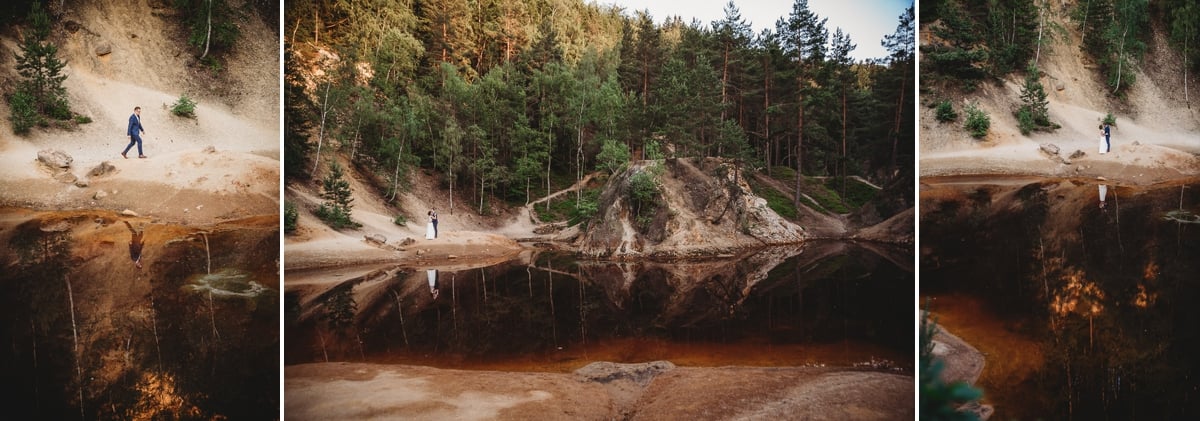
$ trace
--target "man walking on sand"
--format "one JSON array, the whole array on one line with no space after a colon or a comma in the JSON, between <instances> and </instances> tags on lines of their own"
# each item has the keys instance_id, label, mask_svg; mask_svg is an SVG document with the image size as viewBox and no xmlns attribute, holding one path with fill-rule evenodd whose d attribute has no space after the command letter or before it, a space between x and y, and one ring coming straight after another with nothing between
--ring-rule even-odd
<instances>
[{"instance_id":1,"label":"man walking on sand","mask_svg":"<svg viewBox=\"0 0 1200 421\"><path fill-rule=\"evenodd\" d=\"M437 212L435 211L430 211L431 220L433 227L434 237L436 240L438 233L438 219Z\"/></svg>"},{"instance_id":2,"label":"man walking on sand","mask_svg":"<svg viewBox=\"0 0 1200 421\"><path fill-rule=\"evenodd\" d=\"M140 106L136 106L133 113L130 117L128 123L127 134L130 138L130 142L121 154L124 158L128 159L127 154L134 145L136 143L138 150L139 158L147 158L143 153L141 134L142 135L146 134L140 120Z\"/></svg>"},{"instance_id":3,"label":"man walking on sand","mask_svg":"<svg viewBox=\"0 0 1200 421\"><path fill-rule=\"evenodd\" d=\"M1111 134L1111 126L1109 123L1105 123L1103 127L1103 132L1105 140L1105 152L1111 152L1111 144L1110 140Z\"/></svg>"}]
</instances>

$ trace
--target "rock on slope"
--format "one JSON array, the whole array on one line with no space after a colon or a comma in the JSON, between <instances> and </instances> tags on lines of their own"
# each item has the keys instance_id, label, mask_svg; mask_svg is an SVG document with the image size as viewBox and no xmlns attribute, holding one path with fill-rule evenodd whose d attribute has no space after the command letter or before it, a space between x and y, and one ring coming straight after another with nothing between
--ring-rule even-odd
<instances>
[{"instance_id":1,"label":"rock on slope","mask_svg":"<svg viewBox=\"0 0 1200 421\"><path fill-rule=\"evenodd\" d=\"M721 255L754 246L799 243L805 239L804 228L782 218L767 206L766 200L754 195L741 173L735 174L731 164L719 159L707 158L698 161L694 159L670 159L663 161L638 161L613 177L599 198L600 213L578 242L579 250L585 256L608 258L642 257L661 258L682 258ZM629 192L631 178L642 171L654 175L657 188L657 205L638 218Z\"/></svg>"}]
</instances>

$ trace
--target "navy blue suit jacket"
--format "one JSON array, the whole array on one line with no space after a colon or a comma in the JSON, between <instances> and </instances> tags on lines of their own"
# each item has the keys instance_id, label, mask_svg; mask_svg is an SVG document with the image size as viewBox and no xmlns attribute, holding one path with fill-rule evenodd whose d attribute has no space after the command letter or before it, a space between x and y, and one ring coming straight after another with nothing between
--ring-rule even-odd
<instances>
[{"instance_id":1,"label":"navy blue suit jacket","mask_svg":"<svg viewBox=\"0 0 1200 421\"><path fill-rule=\"evenodd\" d=\"M129 121L127 132L127 136L139 136L140 132L144 134L144 129L141 124L140 119L136 114L131 114Z\"/></svg>"}]
</instances>

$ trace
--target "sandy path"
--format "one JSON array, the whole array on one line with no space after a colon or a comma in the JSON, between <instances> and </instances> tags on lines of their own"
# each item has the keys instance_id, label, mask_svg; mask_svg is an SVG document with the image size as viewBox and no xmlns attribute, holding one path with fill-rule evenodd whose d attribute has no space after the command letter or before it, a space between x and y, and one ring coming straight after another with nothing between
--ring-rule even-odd
<instances>
[{"instance_id":1,"label":"sandy path","mask_svg":"<svg viewBox=\"0 0 1200 421\"><path fill-rule=\"evenodd\" d=\"M92 120L73 129L36 128L26 136L0 135L0 203L35 208L132 210L138 213L181 223L205 223L278 211L279 171L279 116L278 61L261 59L278 55L278 38L258 17L250 16L239 25L243 38L225 59L226 73L217 74L190 66L191 48L179 42L173 10L153 4L145 14L118 13L127 6L122 2L100 0L69 8L61 19L79 24L75 33L58 26L53 38L60 46L60 57L67 62L65 86L73 111ZM53 173L36 162L38 150L57 149L74 158L69 172L86 181L85 187L53 180ZM142 120L146 130L143 146L147 159L137 159L136 146L125 160L120 154L127 144L126 127L134 106L142 106ZM198 101L195 118L174 117L167 108L185 92ZM105 161L116 168L111 173L89 178L88 172ZM0 113L0 133L12 133L6 107ZM16 48L14 39L4 37L0 42L8 49ZM111 54L96 55L96 47L111 46ZM12 63L12 57L2 57L3 63Z\"/></svg>"}]
</instances>

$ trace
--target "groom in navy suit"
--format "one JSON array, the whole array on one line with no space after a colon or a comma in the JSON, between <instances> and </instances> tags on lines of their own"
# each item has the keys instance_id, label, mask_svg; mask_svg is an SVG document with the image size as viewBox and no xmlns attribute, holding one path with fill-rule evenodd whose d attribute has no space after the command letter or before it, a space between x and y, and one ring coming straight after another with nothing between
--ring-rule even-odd
<instances>
[{"instance_id":1,"label":"groom in navy suit","mask_svg":"<svg viewBox=\"0 0 1200 421\"><path fill-rule=\"evenodd\" d=\"M130 116L128 125L127 134L130 138L130 142L121 154L125 158L127 159L126 153L136 144L138 148L139 158L146 158L142 149L142 140L141 135L145 133L140 120L140 106L134 108L134 113Z\"/></svg>"}]
</instances>

